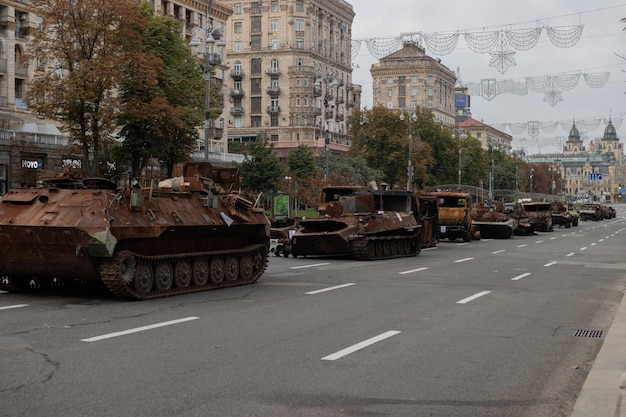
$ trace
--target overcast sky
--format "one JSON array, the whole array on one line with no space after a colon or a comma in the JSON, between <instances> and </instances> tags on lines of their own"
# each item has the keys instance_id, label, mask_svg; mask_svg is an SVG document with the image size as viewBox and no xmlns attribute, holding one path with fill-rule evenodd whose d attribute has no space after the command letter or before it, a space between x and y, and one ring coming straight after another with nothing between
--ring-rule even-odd
<instances>
[{"instance_id":1,"label":"overcast sky","mask_svg":"<svg viewBox=\"0 0 626 417\"><path fill-rule=\"evenodd\" d=\"M478 1L458 0L441 0L434 2L410 0L347 0L353 7L356 15L352 27L352 40L367 40L378 39L381 43L404 33L444 34L458 31L474 33L484 27L486 31L517 30L543 26L566 28L581 25L585 26L580 40L571 48L559 48L552 43L544 29L538 42L532 49L514 52L516 64L503 73L490 66L491 55L472 52L468 47L463 36L459 38L457 46L450 54L438 56L426 48L427 55L440 59L443 64L455 72L459 67L462 81L466 84L479 83L484 79L509 80L523 82L529 77L536 78L576 73L589 74L610 73L607 84L601 88L589 88L582 75L576 88L562 92L563 100L554 106L544 101L544 94L531 92L524 96L501 94L490 100L473 96L471 103L472 117L488 124L497 125L514 137L513 148L523 148L530 153L556 151L558 143L567 137L572 120L595 120L611 116L620 138L626 139L626 98L626 61L617 55L626 55L626 24L619 21L626 16L626 2L615 0L482 0ZM368 50L366 43L362 42L358 54L353 57L353 82L363 86L362 106L373 106L370 66L378 61ZM544 123L570 121L567 131L560 128L550 133L542 132L533 137L527 133L514 134L507 125L534 122ZM595 131L581 132L586 143L602 134L607 123L603 122Z\"/></svg>"}]
</instances>

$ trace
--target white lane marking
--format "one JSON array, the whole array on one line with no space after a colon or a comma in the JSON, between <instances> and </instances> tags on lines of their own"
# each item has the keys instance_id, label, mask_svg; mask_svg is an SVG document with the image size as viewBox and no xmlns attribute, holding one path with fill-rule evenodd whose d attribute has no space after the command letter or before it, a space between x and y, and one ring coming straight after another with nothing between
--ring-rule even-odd
<instances>
[{"instance_id":1,"label":"white lane marking","mask_svg":"<svg viewBox=\"0 0 626 417\"><path fill-rule=\"evenodd\" d=\"M575 253L573 252L568 254L567 253L566 257L570 257L575 255Z\"/></svg>"},{"instance_id":2,"label":"white lane marking","mask_svg":"<svg viewBox=\"0 0 626 417\"><path fill-rule=\"evenodd\" d=\"M553 261L551 262L550 262L544 265L544 267L549 267L554 265L558 263Z\"/></svg>"},{"instance_id":3,"label":"white lane marking","mask_svg":"<svg viewBox=\"0 0 626 417\"><path fill-rule=\"evenodd\" d=\"M595 246L596 245L595 241L593 244L592 242L590 246Z\"/></svg>"},{"instance_id":4,"label":"white lane marking","mask_svg":"<svg viewBox=\"0 0 626 417\"><path fill-rule=\"evenodd\" d=\"M603 239L599 239L599 242L603 242L605 240Z\"/></svg>"},{"instance_id":5,"label":"white lane marking","mask_svg":"<svg viewBox=\"0 0 626 417\"><path fill-rule=\"evenodd\" d=\"M523 245L519 245L516 247L521 248L525 247L528 245L526 244L521 244Z\"/></svg>"},{"instance_id":6,"label":"white lane marking","mask_svg":"<svg viewBox=\"0 0 626 417\"><path fill-rule=\"evenodd\" d=\"M455 244L458 246L467 245L470 243L468 242L461 242L463 243L459 243Z\"/></svg>"},{"instance_id":7,"label":"white lane marking","mask_svg":"<svg viewBox=\"0 0 626 417\"><path fill-rule=\"evenodd\" d=\"M584 247L580 248L581 251L583 251L587 249L587 247Z\"/></svg>"},{"instance_id":8,"label":"white lane marking","mask_svg":"<svg viewBox=\"0 0 626 417\"><path fill-rule=\"evenodd\" d=\"M544 241L543 240L539 240L539 241L534 242L538 244L540 243L543 243Z\"/></svg>"},{"instance_id":9,"label":"white lane marking","mask_svg":"<svg viewBox=\"0 0 626 417\"><path fill-rule=\"evenodd\" d=\"M526 277L531 275L531 273L526 273L519 275L511 279L514 281L520 280Z\"/></svg>"},{"instance_id":10,"label":"white lane marking","mask_svg":"<svg viewBox=\"0 0 626 417\"><path fill-rule=\"evenodd\" d=\"M88 342L93 342L115 337L121 336L144 331L176 324L199 319L200 317L191 316L184 318L165 322L157 323L152 325L144 326L132 329L102 335L84 339L81 339L81 341Z\"/></svg>"},{"instance_id":11,"label":"white lane marking","mask_svg":"<svg viewBox=\"0 0 626 417\"><path fill-rule=\"evenodd\" d=\"M456 303L461 304L465 304L476 299L488 294L492 292L490 291L483 291L476 294L461 300Z\"/></svg>"},{"instance_id":12,"label":"white lane marking","mask_svg":"<svg viewBox=\"0 0 626 417\"><path fill-rule=\"evenodd\" d=\"M492 238L487 238L489 239L481 239L482 242L489 242L493 240Z\"/></svg>"},{"instance_id":13,"label":"white lane marking","mask_svg":"<svg viewBox=\"0 0 626 417\"><path fill-rule=\"evenodd\" d=\"M326 288L318 290L308 292L304 293L308 295L313 295L325 292L343 288L355 285L355 283L346 283L348 284L344 284Z\"/></svg>"},{"instance_id":14,"label":"white lane marking","mask_svg":"<svg viewBox=\"0 0 626 417\"><path fill-rule=\"evenodd\" d=\"M28 304L18 304L16 305L12 305L0 307L0 310L6 310L11 309L20 308L28 306Z\"/></svg>"},{"instance_id":15,"label":"white lane marking","mask_svg":"<svg viewBox=\"0 0 626 417\"><path fill-rule=\"evenodd\" d=\"M401 331L391 330L374 337L366 340L332 354L322 358L321 360L325 360L332 361L348 355L383 340L401 333Z\"/></svg>"},{"instance_id":16,"label":"white lane marking","mask_svg":"<svg viewBox=\"0 0 626 417\"><path fill-rule=\"evenodd\" d=\"M550 240L555 240L558 238L556 237L551 237Z\"/></svg>"},{"instance_id":17,"label":"white lane marking","mask_svg":"<svg viewBox=\"0 0 626 417\"><path fill-rule=\"evenodd\" d=\"M420 268L419 268L411 270L399 272L400 275L409 274L414 272L418 272L423 271L428 269L428 267L422 267Z\"/></svg>"},{"instance_id":18,"label":"white lane marking","mask_svg":"<svg viewBox=\"0 0 626 417\"><path fill-rule=\"evenodd\" d=\"M299 269L315 267L320 266L330 265L330 263L320 263L316 264L312 264L300 266L291 267L290 269Z\"/></svg>"},{"instance_id":19,"label":"white lane marking","mask_svg":"<svg viewBox=\"0 0 626 417\"><path fill-rule=\"evenodd\" d=\"M475 259L472 257L468 257L470 258L465 258L453 261L456 263L459 263Z\"/></svg>"},{"instance_id":20,"label":"white lane marking","mask_svg":"<svg viewBox=\"0 0 626 417\"><path fill-rule=\"evenodd\" d=\"M500 250L492 252L492 254L498 254L506 251L504 250Z\"/></svg>"},{"instance_id":21,"label":"white lane marking","mask_svg":"<svg viewBox=\"0 0 626 417\"><path fill-rule=\"evenodd\" d=\"M0 294L4 294L8 293L8 291L0 291Z\"/></svg>"}]
</instances>

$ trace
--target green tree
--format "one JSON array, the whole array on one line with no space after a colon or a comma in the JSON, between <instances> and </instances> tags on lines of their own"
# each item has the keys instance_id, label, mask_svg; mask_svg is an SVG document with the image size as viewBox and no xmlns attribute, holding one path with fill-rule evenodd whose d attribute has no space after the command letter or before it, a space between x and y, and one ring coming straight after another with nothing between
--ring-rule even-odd
<instances>
[{"instance_id":1,"label":"green tree","mask_svg":"<svg viewBox=\"0 0 626 417\"><path fill-rule=\"evenodd\" d=\"M273 146L268 142L266 138L260 136L248 146L248 154L246 154L244 160L240 165L240 171L242 179L242 187L253 192L262 192L266 194L277 191L283 174L283 170L279 159L273 152Z\"/></svg>"},{"instance_id":2,"label":"green tree","mask_svg":"<svg viewBox=\"0 0 626 417\"><path fill-rule=\"evenodd\" d=\"M27 101L30 109L39 116L58 121L69 134L72 141L81 146L83 154L83 167L88 175L95 175L101 157L100 153L103 146L110 141L117 126L117 118L120 107L118 93L127 63L136 57L134 46L142 43L140 31L147 24L138 3L125 0L84 0L72 2L61 0L33 0L28 3L42 20L35 32L30 45L31 55L25 57L37 63L37 69L29 86Z\"/></svg>"},{"instance_id":3,"label":"green tree","mask_svg":"<svg viewBox=\"0 0 626 417\"><path fill-rule=\"evenodd\" d=\"M305 145L302 144L288 152L287 161L288 171L294 183L294 197L300 202L308 202L314 200L316 196L312 188L313 183L317 173L315 156L311 150Z\"/></svg>"},{"instance_id":4,"label":"green tree","mask_svg":"<svg viewBox=\"0 0 626 417\"><path fill-rule=\"evenodd\" d=\"M146 166L150 158L156 157L165 162L168 172L168 177L172 175L174 163L183 162L189 158L198 137L197 126L201 124L202 110L202 72L180 36L182 24L171 17L155 16L149 3L143 3L144 13L149 23L142 32L143 44L136 47L137 58L128 63L125 69L125 79L120 92L123 104L119 120L121 127L120 137L124 138L123 148L131 163L133 175L139 176L142 168Z\"/></svg>"}]
</instances>

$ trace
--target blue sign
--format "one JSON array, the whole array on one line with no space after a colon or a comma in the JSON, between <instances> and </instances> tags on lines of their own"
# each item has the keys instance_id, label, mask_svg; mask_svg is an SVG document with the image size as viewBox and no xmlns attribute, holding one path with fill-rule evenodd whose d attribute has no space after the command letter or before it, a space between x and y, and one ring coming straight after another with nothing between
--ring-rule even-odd
<instances>
[{"instance_id":1,"label":"blue sign","mask_svg":"<svg viewBox=\"0 0 626 417\"><path fill-rule=\"evenodd\" d=\"M591 180L602 180L603 178L601 173L591 173L588 175L588 179Z\"/></svg>"},{"instance_id":2,"label":"blue sign","mask_svg":"<svg viewBox=\"0 0 626 417\"><path fill-rule=\"evenodd\" d=\"M468 96L464 94L456 93L455 96L455 107L460 108L466 108L468 105Z\"/></svg>"}]
</instances>

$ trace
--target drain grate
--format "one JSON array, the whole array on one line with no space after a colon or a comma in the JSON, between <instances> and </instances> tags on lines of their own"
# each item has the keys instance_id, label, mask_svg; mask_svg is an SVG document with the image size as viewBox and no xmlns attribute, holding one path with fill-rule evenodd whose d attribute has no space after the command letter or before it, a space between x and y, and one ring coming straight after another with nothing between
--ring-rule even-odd
<instances>
[{"instance_id":1,"label":"drain grate","mask_svg":"<svg viewBox=\"0 0 626 417\"><path fill-rule=\"evenodd\" d=\"M576 337L591 338L602 338L603 334L603 330L597 330L579 329L575 329L572 334L572 336Z\"/></svg>"}]
</instances>

